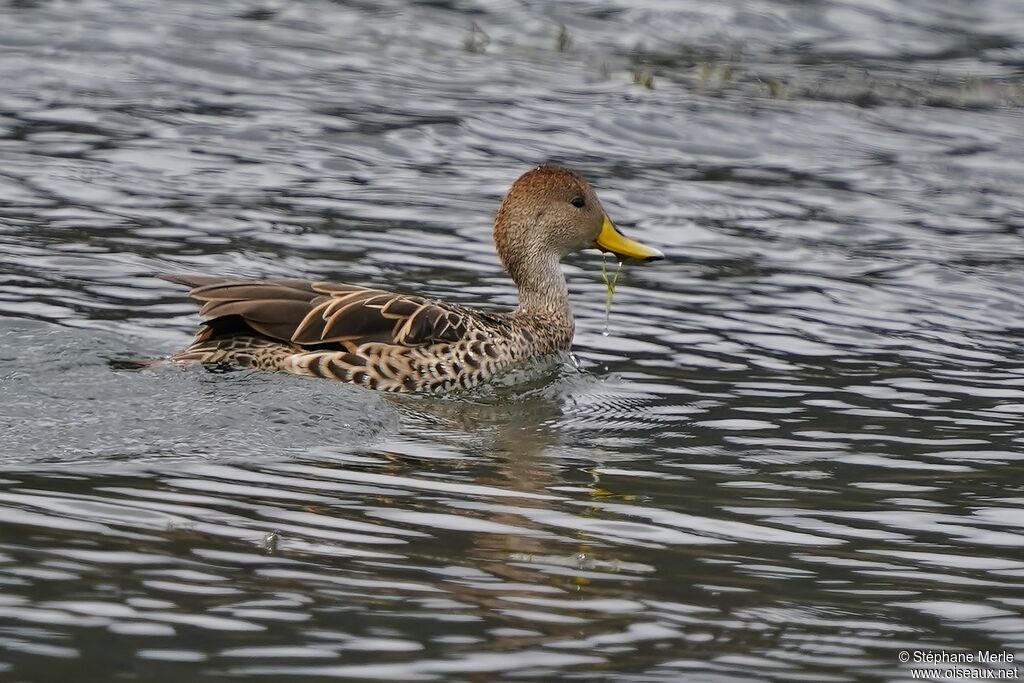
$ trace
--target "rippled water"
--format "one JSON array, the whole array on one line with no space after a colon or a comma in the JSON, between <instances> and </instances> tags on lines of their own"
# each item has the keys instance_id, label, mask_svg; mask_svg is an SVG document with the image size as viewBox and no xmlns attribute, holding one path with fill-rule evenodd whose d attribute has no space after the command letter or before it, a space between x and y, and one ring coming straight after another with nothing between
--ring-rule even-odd
<instances>
[{"instance_id":1,"label":"rippled water","mask_svg":"<svg viewBox=\"0 0 1024 683\"><path fill-rule=\"evenodd\" d=\"M0 678L19 680L382 678L397 680L836 681L909 679L899 650L1003 650L1024 658L1024 301L1024 9L1017 0L449 2L19 2L0 3ZM613 305L610 336L603 336L604 290L594 254L575 255L566 266L577 314L576 357L518 383L455 398L390 397L306 378L128 363L181 348L195 326L195 307L153 273L175 270L349 280L499 306L515 302L488 238L500 195L520 172L544 160L571 164L594 181L613 219L671 255L666 263L627 269Z\"/></svg>"}]
</instances>

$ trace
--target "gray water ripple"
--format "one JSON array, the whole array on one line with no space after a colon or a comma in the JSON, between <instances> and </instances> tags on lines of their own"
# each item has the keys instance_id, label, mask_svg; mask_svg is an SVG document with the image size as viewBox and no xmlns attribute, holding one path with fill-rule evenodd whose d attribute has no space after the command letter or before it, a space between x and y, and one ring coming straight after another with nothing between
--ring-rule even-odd
<instances>
[{"instance_id":1,"label":"gray water ripple","mask_svg":"<svg viewBox=\"0 0 1024 683\"><path fill-rule=\"evenodd\" d=\"M143 667L156 678L329 677L455 680L490 677L650 680L899 680L899 649L1020 649L1020 369L1021 153L1018 74L1024 21L1013 0L983 2L667 3L333 3L166 5L90 0L73 6L17 2L0 7L0 79L7 85L0 118L0 432L0 576L2 670L24 678L107 678ZM608 211L627 232L667 251L666 263L626 269L603 336L605 292L593 254L573 255L565 266L577 316L576 354L466 397L394 399L297 378L163 366L127 371L125 360L163 357L186 342L197 318L180 290L152 276L169 271L338 279L428 293L468 304L513 305L515 298L489 242L495 203L522 170L550 159L574 166L594 181Z\"/></svg>"}]
</instances>

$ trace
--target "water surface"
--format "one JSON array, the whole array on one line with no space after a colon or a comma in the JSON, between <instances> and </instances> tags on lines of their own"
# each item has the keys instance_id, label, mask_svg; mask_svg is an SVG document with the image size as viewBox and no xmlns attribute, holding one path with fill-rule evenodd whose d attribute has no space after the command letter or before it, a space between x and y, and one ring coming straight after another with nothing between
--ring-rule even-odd
<instances>
[{"instance_id":1,"label":"water surface","mask_svg":"<svg viewBox=\"0 0 1024 683\"><path fill-rule=\"evenodd\" d=\"M18 680L182 680L267 679L740 681L907 680L901 649L1024 651L1024 364L1022 360L1024 265L1024 13L1015 0L759 2L407 2L85 2L10 2L0 5L0 676ZM613 220L669 254L667 262L625 270L604 337L604 291L595 254L573 255L565 266L577 316L576 357L522 381L455 398L393 397L305 378L160 365L133 370L129 359L163 356L188 342L196 307L154 273L172 270L345 280L500 307L516 301L490 244L490 224L501 194L522 171L547 160L571 165L593 180Z\"/></svg>"}]
</instances>

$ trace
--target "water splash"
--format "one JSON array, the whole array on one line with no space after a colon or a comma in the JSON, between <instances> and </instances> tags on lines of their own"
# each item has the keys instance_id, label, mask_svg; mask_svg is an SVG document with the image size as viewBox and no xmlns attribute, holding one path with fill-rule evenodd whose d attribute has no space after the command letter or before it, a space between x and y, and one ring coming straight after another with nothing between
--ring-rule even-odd
<instances>
[{"instance_id":1,"label":"water splash","mask_svg":"<svg viewBox=\"0 0 1024 683\"><path fill-rule=\"evenodd\" d=\"M610 309L618 279L621 273L623 263L620 259L613 277L609 278L606 265L607 261L607 254L602 254L602 260L601 275L607 289L605 304L604 326L602 332L602 336L609 336Z\"/></svg>"}]
</instances>

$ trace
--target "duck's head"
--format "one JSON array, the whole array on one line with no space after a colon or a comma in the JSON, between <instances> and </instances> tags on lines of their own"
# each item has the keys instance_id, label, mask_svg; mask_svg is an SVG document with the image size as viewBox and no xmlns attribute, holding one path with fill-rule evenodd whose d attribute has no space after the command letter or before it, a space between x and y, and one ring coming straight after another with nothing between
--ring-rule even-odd
<instances>
[{"instance_id":1,"label":"duck's head","mask_svg":"<svg viewBox=\"0 0 1024 683\"><path fill-rule=\"evenodd\" d=\"M494 225L494 238L499 256L506 268L514 278L529 264L538 261L559 260L570 253L587 248L596 248L615 255L621 260L651 261L665 258L661 251L625 237L609 219L589 183L575 172L554 165L543 165L529 171L518 178L502 202Z\"/></svg>"}]
</instances>

